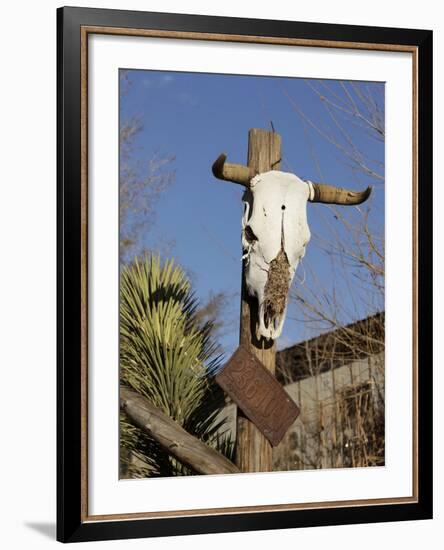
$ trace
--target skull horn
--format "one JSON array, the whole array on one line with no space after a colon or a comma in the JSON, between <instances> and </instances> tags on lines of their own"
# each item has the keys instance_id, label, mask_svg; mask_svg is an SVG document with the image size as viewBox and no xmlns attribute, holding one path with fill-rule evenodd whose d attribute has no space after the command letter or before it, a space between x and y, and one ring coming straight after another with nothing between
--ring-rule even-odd
<instances>
[{"instance_id":1,"label":"skull horn","mask_svg":"<svg viewBox=\"0 0 444 550\"><path fill-rule=\"evenodd\" d=\"M358 205L367 200L371 193L372 187L370 186L364 191L357 192L332 186L332 185L309 182L312 189L311 197L308 201L315 203L321 203L343 205Z\"/></svg>"},{"instance_id":2,"label":"skull horn","mask_svg":"<svg viewBox=\"0 0 444 550\"><path fill-rule=\"evenodd\" d=\"M226 154L221 154L212 165L212 171L214 176L219 179L229 181L240 184L248 188L251 180L256 174L256 173L253 169L243 165L226 163Z\"/></svg>"}]
</instances>

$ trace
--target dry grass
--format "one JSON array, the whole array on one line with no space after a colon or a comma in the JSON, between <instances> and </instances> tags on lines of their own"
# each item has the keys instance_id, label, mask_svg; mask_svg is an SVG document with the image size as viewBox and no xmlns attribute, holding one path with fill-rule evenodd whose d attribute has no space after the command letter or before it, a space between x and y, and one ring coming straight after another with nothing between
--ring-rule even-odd
<instances>
[{"instance_id":1,"label":"dry grass","mask_svg":"<svg viewBox=\"0 0 444 550\"><path fill-rule=\"evenodd\" d=\"M281 316L284 312L286 304L290 281L289 270L289 262L285 252L282 248L275 259L270 262L268 277L264 292L264 315L265 325L268 326L276 317Z\"/></svg>"}]
</instances>

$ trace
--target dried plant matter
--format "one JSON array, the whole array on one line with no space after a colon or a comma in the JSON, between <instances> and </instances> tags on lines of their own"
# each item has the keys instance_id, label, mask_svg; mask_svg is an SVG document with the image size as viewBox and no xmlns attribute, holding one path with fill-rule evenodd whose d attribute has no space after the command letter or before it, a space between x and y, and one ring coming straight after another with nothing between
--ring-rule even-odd
<instances>
[{"instance_id":1,"label":"dried plant matter","mask_svg":"<svg viewBox=\"0 0 444 550\"><path fill-rule=\"evenodd\" d=\"M280 318L284 313L286 305L287 297L290 281L290 266L285 252L282 248L275 259L270 262L267 281L265 286L264 295L264 302L265 322L266 328L276 318Z\"/></svg>"}]
</instances>

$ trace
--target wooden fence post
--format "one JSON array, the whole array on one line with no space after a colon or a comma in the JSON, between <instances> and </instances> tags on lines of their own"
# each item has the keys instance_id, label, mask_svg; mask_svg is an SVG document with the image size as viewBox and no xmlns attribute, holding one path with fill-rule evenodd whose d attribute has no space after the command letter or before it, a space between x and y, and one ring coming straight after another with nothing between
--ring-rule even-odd
<instances>
[{"instance_id":1,"label":"wooden fence post","mask_svg":"<svg viewBox=\"0 0 444 550\"><path fill-rule=\"evenodd\" d=\"M259 472L272 471L272 446L256 427L238 408L237 413L236 462L241 472ZM240 344L244 346L257 356L266 368L274 375L275 371L275 346L273 341L267 341L262 338L258 341L255 334L255 328L258 317L257 302L248 295L245 284L245 265L243 265L242 275L240 334ZM280 169L281 151L281 139L278 134L260 129L251 129L249 133L248 146L248 166L260 173Z\"/></svg>"}]
</instances>

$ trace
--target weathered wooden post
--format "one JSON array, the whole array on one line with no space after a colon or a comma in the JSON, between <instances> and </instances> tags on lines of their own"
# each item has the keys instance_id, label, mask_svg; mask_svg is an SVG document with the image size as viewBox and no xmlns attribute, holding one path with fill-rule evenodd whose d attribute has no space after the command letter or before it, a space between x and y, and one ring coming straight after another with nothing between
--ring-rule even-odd
<instances>
[{"instance_id":1,"label":"weathered wooden post","mask_svg":"<svg viewBox=\"0 0 444 550\"><path fill-rule=\"evenodd\" d=\"M243 199L245 206L242 235L243 255L241 304L240 345L216 376L216 380L237 405L236 463L241 472L264 472L272 470L272 446L278 445L299 413L299 409L275 378L275 339L281 334L290 284L299 261L304 255L310 236L305 209L307 202L347 205L362 204L371 193L371 188L358 192L301 179L294 174L280 172L281 140L277 133L252 128L249 132L247 165L226 163L226 154L220 154L213 164L212 169L215 178L243 185L246 189Z\"/></svg>"},{"instance_id":2,"label":"weathered wooden post","mask_svg":"<svg viewBox=\"0 0 444 550\"><path fill-rule=\"evenodd\" d=\"M269 441L249 419L237 408L236 464L242 472L263 472L272 470L272 447ZM257 301L248 294L245 283L245 266L243 263L242 274L240 332L240 344L248 348L251 353L258 357L265 367L274 375L275 371L275 341L262 339L258 341L255 335L255 328L257 316ZM279 169L281 157L281 138L279 134L261 129L250 129L248 139L248 155L247 164L255 173L260 173Z\"/></svg>"}]
</instances>

